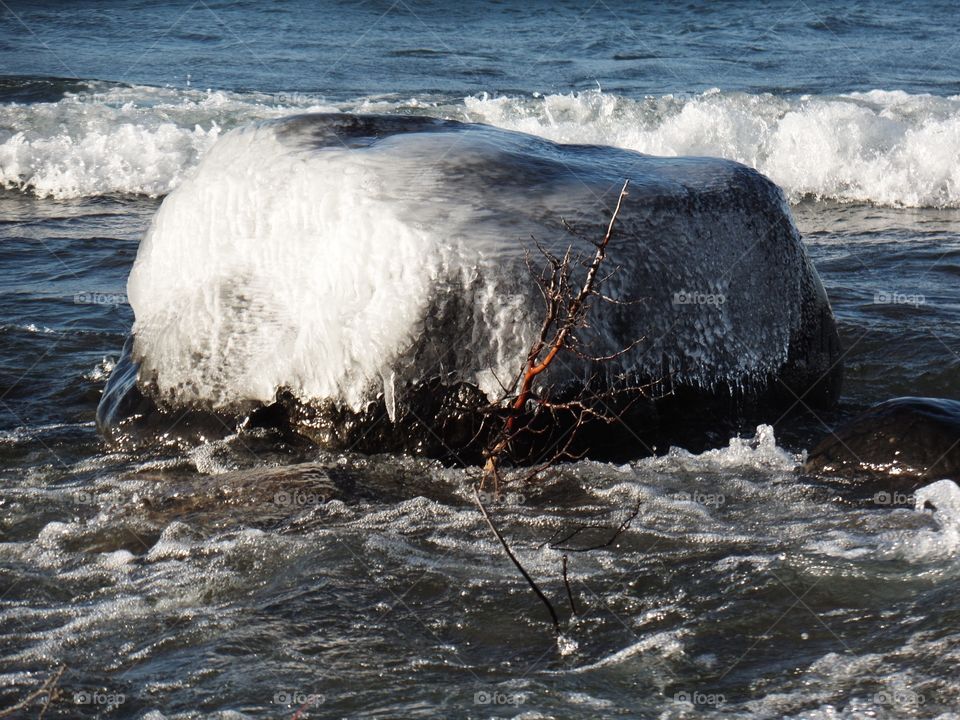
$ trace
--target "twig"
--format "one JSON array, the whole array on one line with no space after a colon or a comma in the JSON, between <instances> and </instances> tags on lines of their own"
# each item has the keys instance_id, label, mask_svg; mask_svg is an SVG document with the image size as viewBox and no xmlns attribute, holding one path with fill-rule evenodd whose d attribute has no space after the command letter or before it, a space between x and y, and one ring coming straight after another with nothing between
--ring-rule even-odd
<instances>
[{"instance_id":1,"label":"twig","mask_svg":"<svg viewBox=\"0 0 960 720\"><path fill-rule=\"evenodd\" d=\"M549 548L566 552L586 552L605 548L610 546L621 534L627 530L632 522L639 514L641 503L639 502L629 517L624 520L606 542L594 546L579 548L559 546L559 543L566 542L576 535L583 531L591 528L591 526L584 526L577 529L556 544L551 544Z\"/></svg>"},{"instance_id":2,"label":"twig","mask_svg":"<svg viewBox=\"0 0 960 720\"><path fill-rule=\"evenodd\" d=\"M595 251L590 261L576 259L587 270L582 286L576 291L570 286L573 245L568 246L562 258L558 258L547 250L534 238L535 243L548 262L538 285L545 302L545 316L539 332L512 387L517 388L515 396L507 409L507 416L498 440L484 453L486 458L481 484L481 488L491 479L497 489L500 483L499 464L517 433L517 422L533 392L533 386L538 376L548 369L561 349L571 349L576 343L574 336L576 330L586 326L586 316L591 298L598 295L597 287L611 276L598 277L629 184L628 179L623 184L604 236L600 241L594 243ZM564 222L569 231L573 229Z\"/></svg>"},{"instance_id":3,"label":"twig","mask_svg":"<svg viewBox=\"0 0 960 720\"><path fill-rule=\"evenodd\" d=\"M562 573L564 584L571 609L572 614L575 616L579 616L574 600L568 578L567 568L568 570L568 557L565 553L562 557Z\"/></svg>"},{"instance_id":4,"label":"twig","mask_svg":"<svg viewBox=\"0 0 960 720\"><path fill-rule=\"evenodd\" d=\"M592 353L582 346L581 332L591 329L590 312L595 302L626 306L639 302L619 300L604 292L604 285L620 270L601 271L629 183L625 180L602 240L589 242L595 250L590 254L575 254L572 242L560 257L532 238L545 263L540 271L535 268L529 251L523 258L544 302L544 317L527 355L508 387L494 375L504 394L485 408L484 417L502 423L498 432L489 436L484 452L485 463L479 482L473 486L475 503L508 557L549 612L556 636L560 636L559 617L550 601L522 565L491 518L479 495L489 481L497 494L503 479L500 464L506 458L535 465L522 480L527 484L563 460L575 461L588 451L574 443L581 429L596 422L612 423L622 419L613 406L624 412L657 385L625 371L612 380L608 372L605 380L596 372L576 385L566 385L555 401L553 386L537 386L538 379L563 350L597 366L611 362L634 350L646 338L640 337L613 353ZM634 512L615 528L611 525L580 526L559 540L547 541L551 549L578 553L610 547L640 513L639 502ZM591 547L565 547L567 542L589 528L613 531L605 542ZM562 559L562 579L572 615L579 616L568 573L568 555L564 552ZM562 224L571 235L582 240L586 239L561 217ZM536 443L549 440L549 449L537 458ZM605 383L600 395L595 391L594 383ZM574 281L574 274L583 274L582 283ZM565 431L557 437L553 431L558 427ZM532 442L517 442L520 437Z\"/></svg>"},{"instance_id":5,"label":"twig","mask_svg":"<svg viewBox=\"0 0 960 720\"><path fill-rule=\"evenodd\" d=\"M17 711L25 709L38 698L44 695L48 696L41 709L40 718L45 713L50 703L59 695L59 691L56 687L61 677L66 669L66 665L61 665L58 670L45 681L41 687L33 692L13 706L1 711L0 712L0 718L13 716Z\"/></svg>"},{"instance_id":6,"label":"twig","mask_svg":"<svg viewBox=\"0 0 960 720\"><path fill-rule=\"evenodd\" d=\"M572 320L578 318L584 302L592 293L596 276L600 266L605 258L606 252L623 199L626 195L629 181L625 181L603 240L596 245L597 249L593 259L589 266L582 288L578 294L571 302L567 313L569 321L561 325L550 345L546 356L540 361L540 353L543 349L542 341L536 344L528 359L527 366L518 395L513 405L515 412L523 408L530 393L530 389L536 376L546 370L562 347L574 326ZM569 265L570 248L564 258L564 267Z\"/></svg>"},{"instance_id":7,"label":"twig","mask_svg":"<svg viewBox=\"0 0 960 720\"><path fill-rule=\"evenodd\" d=\"M502 546L505 552L514 565L522 575L533 591L546 607L551 617L555 635L560 637L560 629L558 616L553 606L513 553L508 544L492 521L481 499L479 485L474 484L474 495L475 501L487 524Z\"/></svg>"}]
</instances>

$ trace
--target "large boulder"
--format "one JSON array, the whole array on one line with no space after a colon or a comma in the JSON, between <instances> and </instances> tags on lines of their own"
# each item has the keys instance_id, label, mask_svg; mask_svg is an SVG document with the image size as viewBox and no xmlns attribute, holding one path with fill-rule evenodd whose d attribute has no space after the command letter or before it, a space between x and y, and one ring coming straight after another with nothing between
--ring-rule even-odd
<instances>
[{"instance_id":1,"label":"large boulder","mask_svg":"<svg viewBox=\"0 0 960 720\"><path fill-rule=\"evenodd\" d=\"M649 386L615 431L602 433L608 444L641 446L652 433L672 441L673 429L733 419L751 409L768 415L796 405L829 406L838 396L841 374L838 339L831 308L779 189L759 173L738 163L712 158L658 158L610 147L560 144L483 125L419 117L310 114L257 124L223 136L190 177L165 199L140 247L127 289L136 318L128 354L108 384L98 421L111 437L154 432L174 413L188 412L231 427L252 413L328 445L460 454L483 440L478 409L495 400L515 377L543 320L543 302L533 276L543 262L533 238L549 251L562 252L569 243L586 256L604 234L623 182L631 181L608 252L606 293L622 303L593 303L582 338L589 355L604 356L631 349L604 363L566 352L542 377L555 397L590 389Z\"/></svg>"}]
</instances>

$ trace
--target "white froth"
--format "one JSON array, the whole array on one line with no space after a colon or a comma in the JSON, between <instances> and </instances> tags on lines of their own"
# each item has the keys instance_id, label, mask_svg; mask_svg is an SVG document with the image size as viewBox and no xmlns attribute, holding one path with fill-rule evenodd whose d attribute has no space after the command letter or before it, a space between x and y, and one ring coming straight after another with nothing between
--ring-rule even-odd
<instances>
[{"instance_id":1,"label":"white froth","mask_svg":"<svg viewBox=\"0 0 960 720\"><path fill-rule=\"evenodd\" d=\"M465 98L465 110L470 119L544 136L560 142L608 144L653 154L670 156L699 155L726 157L754 167L783 187L793 202L805 196L897 206L960 206L960 96L947 98L880 90L836 96L804 96L798 99L715 91L691 96L664 96L633 100L595 91L530 100L507 97Z\"/></svg>"},{"instance_id":2,"label":"white froth","mask_svg":"<svg viewBox=\"0 0 960 720\"><path fill-rule=\"evenodd\" d=\"M778 471L782 473L791 472L799 464L800 458L777 445L773 427L764 423L756 427L755 435L751 438L732 437L727 447L705 451L698 455L681 448L671 447L665 456L648 458L637 462L637 466L654 469L669 470L683 469L689 471L700 470L717 471L743 469L751 469L759 471Z\"/></svg>"},{"instance_id":3,"label":"white froth","mask_svg":"<svg viewBox=\"0 0 960 720\"><path fill-rule=\"evenodd\" d=\"M109 357L104 357L92 370L84 374L85 379L95 382L101 382L106 380L110 375L116 365L116 359Z\"/></svg>"},{"instance_id":4,"label":"white froth","mask_svg":"<svg viewBox=\"0 0 960 720\"><path fill-rule=\"evenodd\" d=\"M0 182L3 186L29 189L41 197L68 198L116 193L159 195L169 192L219 136L220 129L214 120L190 126L185 116L188 109L180 99L170 108L172 117L158 108L143 108L134 103L107 102L106 97L96 102L74 97L51 103L24 105L12 104L0 107L0 119L5 130L0 136Z\"/></svg>"},{"instance_id":5,"label":"white froth","mask_svg":"<svg viewBox=\"0 0 960 720\"><path fill-rule=\"evenodd\" d=\"M304 109L304 104L276 106L271 96L137 86L129 87L104 87L92 82L88 91L68 94L58 102L24 104L14 103L0 104L0 187L27 189L39 196L61 199L116 194L164 195L174 189L216 141L224 128L259 118L274 117Z\"/></svg>"},{"instance_id":6,"label":"white froth","mask_svg":"<svg viewBox=\"0 0 960 720\"><path fill-rule=\"evenodd\" d=\"M651 654L663 658L674 658L684 654L684 646L682 640L684 631L662 631L649 635L626 647L591 664L579 666L568 672L577 673L584 673L611 666L619 665L639 655Z\"/></svg>"},{"instance_id":7,"label":"white froth","mask_svg":"<svg viewBox=\"0 0 960 720\"><path fill-rule=\"evenodd\" d=\"M916 510L920 512L932 512L932 516L938 527L936 531L923 530L916 533L911 540L898 543L899 549L907 558L914 560L932 560L955 556L960 548L960 487L951 480L940 480L916 491L915 496Z\"/></svg>"},{"instance_id":8,"label":"white froth","mask_svg":"<svg viewBox=\"0 0 960 720\"><path fill-rule=\"evenodd\" d=\"M952 562L960 551L960 487L951 480L940 480L919 489L913 494L915 512L904 509L883 512L889 517L900 516L912 527L883 532L876 536L879 546L876 550L879 557L894 560L905 560L912 563L923 564ZM859 556L854 548L869 543L866 538L838 531L835 538L829 544L834 546L830 554L854 558ZM922 516L926 516L932 522L926 522Z\"/></svg>"},{"instance_id":9,"label":"white froth","mask_svg":"<svg viewBox=\"0 0 960 720\"><path fill-rule=\"evenodd\" d=\"M224 130L254 120L318 109L384 113L412 111L488 123L565 142L607 144L659 155L706 155L738 160L759 170L780 184L794 202L805 196L897 206L960 207L960 98L878 90L844 95L790 98L714 90L694 95L666 95L635 100L597 91L529 97L467 97L462 104L438 105L413 98L398 101L362 99L333 107L304 97L167 89L133 86L70 94L56 103L0 104L0 185L28 189L41 196L67 198L118 193L162 195L176 188Z\"/></svg>"},{"instance_id":10,"label":"white froth","mask_svg":"<svg viewBox=\"0 0 960 720\"><path fill-rule=\"evenodd\" d=\"M115 570L122 569L127 570L135 559L134 555L128 550L118 550L108 553L103 553L100 558L101 564L106 568Z\"/></svg>"}]
</instances>

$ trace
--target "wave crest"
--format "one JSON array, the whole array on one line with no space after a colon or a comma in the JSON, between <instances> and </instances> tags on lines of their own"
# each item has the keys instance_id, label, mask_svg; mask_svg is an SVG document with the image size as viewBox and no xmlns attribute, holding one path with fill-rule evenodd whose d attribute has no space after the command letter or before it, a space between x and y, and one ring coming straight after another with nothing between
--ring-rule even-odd
<instances>
[{"instance_id":1,"label":"wave crest","mask_svg":"<svg viewBox=\"0 0 960 720\"><path fill-rule=\"evenodd\" d=\"M907 207L960 207L960 97L946 98L881 90L831 97L805 96L796 99L713 90L693 96L670 95L633 100L596 91L529 99L477 97L464 100L468 118L547 137L557 142L613 145L651 154L669 156L700 155L725 157L758 169L783 188L793 203L806 197Z\"/></svg>"},{"instance_id":2,"label":"wave crest","mask_svg":"<svg viewBox=\"0 0 960 720\"><path fill-rule=\"evenodd\" d=\"M944 97L878 90L834 96L783 97L711 90L701 94L629 98L596 90L569 94L494 97L487 95L457 99L373 97L335 103L311 94L232 93L90 83L90 92L66 92L58 102L0 104L0 185L59 199L114 194L165 195L176 187L225 130L254 121L311 110L416 114L487 123L565 143L610 145L661 156L703 155L732 159L755 168L779 184L793 203L808 198L907 207L960 207L960 96Z\"/></svg>"}]
</instances>

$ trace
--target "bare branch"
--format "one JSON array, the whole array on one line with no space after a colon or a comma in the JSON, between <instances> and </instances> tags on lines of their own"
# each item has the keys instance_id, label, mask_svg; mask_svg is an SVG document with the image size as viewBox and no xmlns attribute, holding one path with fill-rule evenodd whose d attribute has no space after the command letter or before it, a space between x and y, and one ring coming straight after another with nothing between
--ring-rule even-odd
<instances>
[{"instance_id":1,"label":"bare branch","mask_svg":"<svg viewBox=\"0 0 960 720\"><path fill-rule=\"evenodd\" d=\"M627 307L637 305L644 299L642 298L627 300L623 300L605 295L596 290L593 295L601 301L609 304Z\"/></svg>"},{"instance_id":2,"label":"bare branch","mask_svg":"<svg viewBox=\"0 0 960 720\"><path fill-rule=\"evenodd\" d=\"M568 564L568 557L565 553L562 557L562 573L564 584L571 609L572 615L575 616L579 615L574 600L568 578L567 568Z\"/></svg>"},{"instance_id":3,"label":"bare branch","mask_svg":"<svg viewBox=\"0 0 960 720\"><path fill-rule=\"evenodd\" d=\"M510 560L522 575L536 595L543 603L549 612L553 626L555 635L559 637L560 633L559 620L556 612L549 600L541 590L513 553L508 544L492 521L480 496L479 486L475 485L474 490L475 501L483 516L488 526L497 538Z\"/></svg>"},{"instance_id":4,"label":"bare branch","mask_svg":"<svg viewBox=\"0 0 960 720\"><path fill-rule=\"evenodd\" d=\"M484 449L484 470L473 491L476 504L507 556L549 612L557 636L560 632L559 620L554 607L517 558L491 518L479 494L489 482L497 494L505 480L500 468L505 458L534 465L520 478L514 476L511 481L532 482L564 460L578 461L587 450L577 445L578 437L587 423L614 423L657 384L644 382L630 373L602 374L597 371L583 381L558 389L539 381L560 353L566 351L587 362L587 368L598 367L623 356L645 340L642 336L614 353L594 354L582 341L581 332L590 328L589 315L594 302L626 306L639 302L616 299L602 289L620 270L619 266L604 272L603 264L630 181L624 182L602 240L589 241L594 250L588 255L575 254L573 244L568 244L560 256L533 238L544 264L535 269L530 251L523 258L543 300L545 313L524 360L509 388L494 375L504 395L483 410L482 429L487 420L503 423ZM618 525L580 525L556 541L557 533L545 545L565 552L585 552L611 546L639 514L640 505ZM609 531L606 541L593 546L573 547L566 544L587 530ZM562 555L562 578L572 615L579 615L568 575L568 555ZM588 241L562 217L563 227L574 237ZM542 452L542 447L552 442L548 450Z\"/></svg>"},{"instance_id":5,"label":"bare branch","mask_svg":"<svg viewBox=\"0 0 960 720\"><path fill-rule=\"evenodd\" d=\"M612 354L603 356L589 355L572 348L571 349L575 354L583 359L599 363L608 362L618 358L626 354L645 340L645 336L641 336L633 341L628 345Z\"/></svg>"},{"instance_id":6,"label":"bare branch","mask_svg":"<svg viewBox=\"0 0 960 720\"><path fill-rule=\"evenodd\" d=\"M486 460L481 486L490 479L499 484L498 466L515 433L518 417L524 410L533 393L533 386L538 376L548 369L560 351L576 345L574 334L577 328L585 327L588 302L597 292L597 284L610 276L599 278L599 270L606 257L606 252L630 182L625 180L603 239L594 243L595 249L592 259L580 261L587 271L582 285L574 295L570 290L571 264L574 259L572 245L568 245L564 255L559 259L545 248L534 238L537 247L548 262L539 285L546 307L543 323L513 386L518 390L509 407L503 430L491 448L485 452ZM582 413L577 425L582 424Z\"/></svg>"},{"instance_id":7,"label":"bare branch","mask_svg":"<svg viewBox=\"0 0 960 720\"><path fill-rule=\"evenodd\" d=\"M621 534L627 530L634 519L638 516L642 502L638 502L636 507L630 515L623 521L609 538L604 543L592 546L577 548L560 546L559 543L550 545L551 549L567 552L587 552L605 548L611 546ZM591 526L583 526L559 542L566 542L579 533L586 530L591 529Z\"/></svg>"},{"instance_id":8,"label":"bare branch","mask_svg":"<svg viewBox=\"0 0 960 720\"><path fill-rule=\"evenodd\" d=\"M561 216L560 221L565 230L571 235L579 239L584 240L585 239L579 230L578 230L564 218Z\"/></svg>"},{"instance_id":9,"label":"bare branch","mask_svg":"<svg viewBox=\"0 0 960 720\"><path fill-rule=\"evenodd\" d=\"M14 705L10 707L0 711L0 718L10 717L19 711L29 707L35 700L46 695L46 699L41 707L40 716L43 717L51 702L55 701L60 695L60 691L57 686L59 681L66 669L66 665L62 665L36 690L31 693Z\"/></svg>"}]
</instances>

